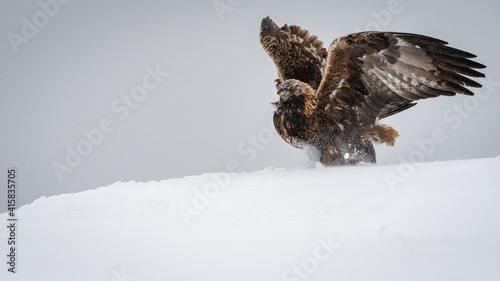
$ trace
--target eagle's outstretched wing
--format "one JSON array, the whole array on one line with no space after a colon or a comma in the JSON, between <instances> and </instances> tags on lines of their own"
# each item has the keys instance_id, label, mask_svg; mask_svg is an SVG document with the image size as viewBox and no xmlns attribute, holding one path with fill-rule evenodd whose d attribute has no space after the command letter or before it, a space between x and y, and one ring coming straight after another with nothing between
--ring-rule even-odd
<instances>
[{"instance_id":1,"label":"eagle's outstretched wing","mask_svg":"<svg viewBox=\"0 0 500 281\"><path fill-rule=\"evenodd\" d=\"M327 51L323 46L323 42L319 40L315 35L311 36L308 31L294 25L289 26L285 24L281 29L268 17L262 20L260 32L260 41L264 49L272 59L278 70L279 79L278 84L289 79L296 79L309 84L312 88L317 89L321 81L324 65L327 55Z\"/></svg>"},{"instance_id":2,"label":"eagle's outstretched wing","mask_svg":"<svg viewBox=\"0 0 500 281\"><path fill-rule=\"evenodd\" d=\"M437 39L420 35L404 33L378 32L362 32L341 37L333 41L329 48L327 61L322 81L318 91L318 96L354 106L359 106L360 120L365 123L372 123L378 118L383 118L404 110L414 105L413 101L444 95L449 96L458 94L473 95L465 86L478 87L482 85L464 76L477 77L483 77L485 75L473 69L486 68L481 64L469 59L477 56L470 53L446 46L447 42Z\"/></svg>"}]
</instances>

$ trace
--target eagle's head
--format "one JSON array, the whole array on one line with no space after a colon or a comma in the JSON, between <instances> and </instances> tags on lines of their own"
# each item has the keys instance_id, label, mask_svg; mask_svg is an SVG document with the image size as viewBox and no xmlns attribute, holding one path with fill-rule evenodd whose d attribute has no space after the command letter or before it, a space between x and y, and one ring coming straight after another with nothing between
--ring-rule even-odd
<instances>
[{"instance_id":1,"label":"eagle's head","mask_svg":"<svg viewBox=\"0 0 500 281\"><path fill-rule=\"evenodd\" d=\"M308 84L298 80L294 79L290 79L286 80L277 86L277 92L279 96L280 100L275 105L279 108L287 110L297 110L306 115L310 116L318 105L318 98L314 89Z\"/></svg>"}]
</instances>

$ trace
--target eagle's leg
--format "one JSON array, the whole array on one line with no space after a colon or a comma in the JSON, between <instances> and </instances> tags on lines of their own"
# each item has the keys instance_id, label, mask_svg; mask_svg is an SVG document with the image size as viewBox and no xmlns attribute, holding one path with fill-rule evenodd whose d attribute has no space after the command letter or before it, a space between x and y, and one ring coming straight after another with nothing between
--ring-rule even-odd
<instances>
[{"instance_id":1,"label":"eagle's leg","mask_svg":"<svg viewBox=\"0 0 500 281\"><path fill-rule=\"evenodd\" d=\"M365 162L366 163L376 163L376 155L374 147L371 141L369 140L365 140L363 141L364 145L362 152L361 150L362 157L361 161Z\"/></svg>"},{"instance_id":2,"label":"eagle's leg","mask_svg":"<svg viewBox=\"0 0 500 281\"><path fill-rule=\"evenodd\" d=\"M320 160L323 165L326 166L346 165L347 164L346 160L342 154L341 150L334 146L328 146L328 147L321 149L321 156Z\"/></svg>"},{"instance_id":3,"label":"eagle's leg","mask_svg":"<svg viewBox=\"0 0 500 281\"><path fill-rule=\"evenodd\" d=\"M376 155L375 150L373 144L370 140L363 140L363 147L358 150L351 150L351 151L339 149L338 147L332 145L327 147L320 150L321 155L320 159L321 163L325 166L354 165L360 162L371 163L376 163Z\"/></svg>"}]
</instances>

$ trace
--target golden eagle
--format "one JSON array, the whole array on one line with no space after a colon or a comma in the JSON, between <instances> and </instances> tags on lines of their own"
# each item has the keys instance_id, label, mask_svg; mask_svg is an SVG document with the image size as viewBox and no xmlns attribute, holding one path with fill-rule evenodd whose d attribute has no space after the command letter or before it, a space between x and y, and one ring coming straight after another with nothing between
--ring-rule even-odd
<instances>
[{"instance_id":1,"label":"golden eagle","mask_svg":"<svg viewBox=\"0 0 500 281\"><path fill-rule=\"evenodd\" d=\"M359 162L376 163L374 143L385 143L392 146L399 133L390 126L378 123L378 120L400 112L414 106L417 100L441 96L453 96L457 93L467 95L474 95L466 86L479 88L480 84L466 77L484 77L483 73L473 70L485 68L485 66L469 59L477 57L470 53L446 46L447 42L438 39L416 34L372 31L352 34L338 38L330 44L328 51L323 47L323 43L315 36L298 26L285 24L281 29L268 17L262 20L260 32L260 42L277 67L279 77L276 81L276 86L279 97L273 119L276 130L285 141L299 148L310 147L316 148L320 155L320 160L323 165L338 165L355 164Z\"/></svg>"}]
</instances>

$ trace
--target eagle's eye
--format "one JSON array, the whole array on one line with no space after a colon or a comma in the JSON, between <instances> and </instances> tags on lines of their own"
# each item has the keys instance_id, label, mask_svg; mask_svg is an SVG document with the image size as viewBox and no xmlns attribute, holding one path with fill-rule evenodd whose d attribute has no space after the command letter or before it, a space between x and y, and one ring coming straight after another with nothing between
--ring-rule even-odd
<instances>
[{"instance_id":1,"label":"eagle's eye","mask_svg":"<svg viewBox=\"0 0 500 281\"><path fill-rule=\"evenodd\" d=\"M283 102L288 98L288 94L284 91L281 91L278 93L280 97L280 101Z\"/></svg>"},{"instance_id":2,"label":"eagle's eye","mask_svg":"<svg viewBox=\"0 0 500 281\"><path fill-rule=\"evenodd\" d=\"M284 91L280 91L278 94L280 95L280 101L282 102L286 101L288 97L288 93Z\"/></svg>"}]
</instances>

